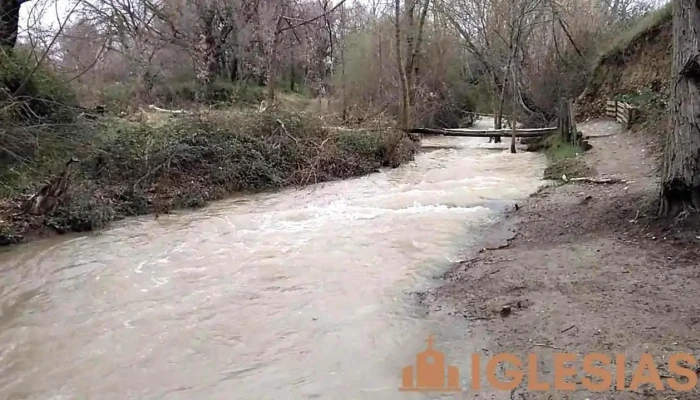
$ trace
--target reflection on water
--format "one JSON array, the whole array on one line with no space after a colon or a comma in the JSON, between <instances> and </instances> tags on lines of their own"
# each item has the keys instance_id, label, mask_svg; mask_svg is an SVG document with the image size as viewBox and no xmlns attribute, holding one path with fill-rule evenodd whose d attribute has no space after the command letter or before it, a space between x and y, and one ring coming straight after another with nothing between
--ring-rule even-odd
<instances>
[{"instance_id":1,"label":"reflection on water","mask_svg":"<svg viewBox=\"0 0 700 400\"><path fill-rule=\"evenodd\" d=\"M492 220L500 208L538 188L544 162L532 153L509 154L504 143L501 151L492 151L486 139L426 138L426 145L446 147L420 154L414 163L365 177L272 194L252 195L215 203L205 209L153 219L149 217L126 221L99 235L64 237L25 245L0 256L0 399L95 399L274 399L291 398L402 399L430 397L398 392L403 367L413 362L415 353L425 348L427 334L436 334L436 347L447 350L452 363L467 371L467 354L474 345L463 341L469 327L458 321L429 320L410 302L410 293L432 283L430 279L459 257L461 249L475 239L477 229Z\"/></svg>"}]
</instances>

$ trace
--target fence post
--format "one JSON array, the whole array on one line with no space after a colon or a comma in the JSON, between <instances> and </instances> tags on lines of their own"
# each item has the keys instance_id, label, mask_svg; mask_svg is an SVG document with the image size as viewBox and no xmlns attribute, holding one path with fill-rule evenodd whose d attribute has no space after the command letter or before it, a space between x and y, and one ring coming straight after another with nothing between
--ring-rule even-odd
<instances>
[{"instance_id":1,"label":"fence post","mask_svg":"<svg viewBox=\"0 0 700 400\"><path fill-rule=\"evenodd\" d=\"M630 105L628 108L628 128L631 128L631 126L634 122L636 118L637 110L636 108Z\"/></svg>"},{"instance_id":2,"label":"fence post","mask_svg":"<svg viewBox=\"0 0 700 400\"><path fill-rule=\"evenodd\" d=\"M573 100L569 99L568 101L569 115L570 127L571 143L575 145L579 145L579 140L578 133L576 125L575 116L575 105Z\"/></svg>"}]
</instances>

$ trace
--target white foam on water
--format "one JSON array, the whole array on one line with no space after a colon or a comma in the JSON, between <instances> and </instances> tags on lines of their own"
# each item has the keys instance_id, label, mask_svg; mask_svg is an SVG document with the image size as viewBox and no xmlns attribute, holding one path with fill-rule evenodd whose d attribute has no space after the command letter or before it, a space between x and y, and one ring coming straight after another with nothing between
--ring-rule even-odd
<instances>
[{"instance_id":1,"label":"white foam on water","mask_svg":"<svg viewBox=\"0 0 700 400\"><path fill-rule=\"evenodd\" d=\"M299 232L311 229L316 229L329 224L338 224L358 222L380 218L405 215L438 214L448 213L455 214L467 214L490 211L486 208L481 206L469 207L458 207L441 204L436 205L432 204L425 205L415 202L413 206L395 209L389 208L359 206L351 205L343 201L338 201L326 206L311 206L298 210L287 211L264 215L257 231L276 231ZM253 230L243 230L238 233L250 232Z\"/></svg>"}]
</instances>

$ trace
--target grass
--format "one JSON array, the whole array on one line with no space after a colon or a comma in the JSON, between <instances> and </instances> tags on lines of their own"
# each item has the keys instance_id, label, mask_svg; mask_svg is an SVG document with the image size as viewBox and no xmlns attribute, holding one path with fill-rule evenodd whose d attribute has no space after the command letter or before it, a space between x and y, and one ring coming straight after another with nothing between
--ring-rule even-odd
<instances>
[{"instance_id":1,"label":"grass","mask_svg":"<svg viewBox=\"0 0 700 400\"><path fill-rule=\"evenodd\" d=\"M576 157L581 151L577 147L565 142L558 136L552 136L548 138L548 145L545 153L550 160L555 161Z\"/></svg>"},{"instance_id":2,"label":"grass","mask_svg":"<svg viewBox=\"0 0 700 400\"><path fill-rule=\"evenodd\" d=\"M545 142L544 152L548 160L548 165L544 172L544 179L560 180L564 174L569 178L587 176L591 170L584 161L581 156L583 152L580 148L569 143L564 142L559 136L550 136Z\"/></svg>"}]
</instances>

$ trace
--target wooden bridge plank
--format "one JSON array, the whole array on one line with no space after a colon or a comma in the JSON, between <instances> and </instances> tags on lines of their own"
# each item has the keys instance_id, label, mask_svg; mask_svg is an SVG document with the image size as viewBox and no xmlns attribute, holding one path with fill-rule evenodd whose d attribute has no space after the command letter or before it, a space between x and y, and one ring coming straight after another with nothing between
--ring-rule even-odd
<instances>
[{"instance_id":1,"label":"wooden bridge plank","mask_svg":"<svg viewBox=\"0 0 700 400\"><path fill-rule=\"evenodd\" d=\"M511 137L513 133L512 129L490 130L451 129L414 128L409 130L410 133L432 134L437 135L461 137L492 137L496 136L505 137ZM556 126L551 128L516 129L515 137L540 137L555 133L557 130Z\"/></svg>"}]
</instances>

